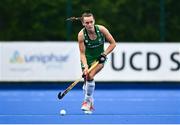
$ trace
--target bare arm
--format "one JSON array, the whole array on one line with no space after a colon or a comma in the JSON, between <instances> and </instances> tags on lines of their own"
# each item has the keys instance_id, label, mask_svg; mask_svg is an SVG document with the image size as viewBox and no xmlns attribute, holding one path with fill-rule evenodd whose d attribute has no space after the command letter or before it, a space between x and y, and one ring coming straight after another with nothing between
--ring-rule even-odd
<instances>
[{"instance_id":1,"label":"bare arm","mask_svg":"<svg viewBox=\"0 0 180 125\"><path fill-rule=\"evenodd\" d=\"M82 64L83 62L84 68L85 66L84 73L86 74L88 69L87 60L85 54L85 48L83 35L83 31L81 30L78 35L78 41L79 45L80 57Z\"/></svg>"},{"instance_id":2,"label":"bare arm","mask_svg":"<svg viewBox=\"0 0 180 125\"><path fill-rule=\"evenodd\" d=\"M116 42L113 37L107 29L103 26L99 25L99 28L100 30L104 35L107 41L110 43L108 47L104 52L105 55L107 55L113 51L113 50L116 46Z\"/></svg>"}]
</instances>

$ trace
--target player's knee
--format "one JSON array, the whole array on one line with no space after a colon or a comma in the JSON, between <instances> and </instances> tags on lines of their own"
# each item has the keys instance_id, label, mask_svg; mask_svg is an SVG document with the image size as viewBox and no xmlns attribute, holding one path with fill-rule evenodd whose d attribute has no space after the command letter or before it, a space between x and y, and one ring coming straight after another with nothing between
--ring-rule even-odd
<instances>
[{"instance_id":1,"label":"player's knee","mask_svg":"<svg viewBox=\"0 0 180 125\"><path fill-rule=\"evenodd\" d=\"M88 79L86 80L91 81L94 79L94 75L90 74L88 75Z\"/></svg>"}]
</instances>

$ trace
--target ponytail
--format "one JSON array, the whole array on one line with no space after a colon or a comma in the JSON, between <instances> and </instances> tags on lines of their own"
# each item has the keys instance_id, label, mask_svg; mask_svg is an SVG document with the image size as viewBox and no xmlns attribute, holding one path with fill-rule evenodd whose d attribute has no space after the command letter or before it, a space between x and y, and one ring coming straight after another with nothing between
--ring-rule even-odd
<instances>
[{"instance_id":1,"label":"ponytail","mask_svg":"<svg viewBox=\"0 0 180 125\"><path fill-rule=\"evenodd\" d=\"M71 18L67 18L66 21L73 21L71 22L76 21L82 21L82 17L69 17Z\"/></svg>"},{"instance_id":2,"label":"ponytail","mask_svg":"<svg viewBox=\"0 0 180 125\"><path fill-rule=\"evenodd\" d=\"M71 17L66 19L66 21L73 21L71 22L75 21L79 21L83 22L84 17L88 17L93 16L94 19L94 15L89 11L85 11L87 12L83 13L81 17Z\"/></svg>"}]
</instances>

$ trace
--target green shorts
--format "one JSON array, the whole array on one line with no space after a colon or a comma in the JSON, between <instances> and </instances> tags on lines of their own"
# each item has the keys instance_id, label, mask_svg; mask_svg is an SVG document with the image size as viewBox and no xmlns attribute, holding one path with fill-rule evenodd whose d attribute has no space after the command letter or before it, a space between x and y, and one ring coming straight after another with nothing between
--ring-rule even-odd
<instances>
[{"instance_id":1,"label":"green shorts","mask_svg":"<svg viewBox=\"0 0 180 125\"><path fill-rule=\"evenodd\" d=\"M82 71L83 71L85 67L81 61L81 67ZM90 67L91 67L96 60L94 62L87 66ZM104 66L107 61L107 58L106 61L103 63L102 63Z\"/></svg>"}]
</instances>

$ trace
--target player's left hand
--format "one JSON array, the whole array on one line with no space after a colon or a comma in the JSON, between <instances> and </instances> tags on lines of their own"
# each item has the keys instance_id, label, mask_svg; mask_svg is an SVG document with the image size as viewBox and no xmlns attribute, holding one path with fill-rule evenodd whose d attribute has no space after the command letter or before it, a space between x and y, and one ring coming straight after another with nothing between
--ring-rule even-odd
<instances>
[{"instance_id":1,"label":"player's left hand","mask_svg":"<svg viewBox=\"0 0 180 125\"><path fill-rule=\"evenodd\" d=\"M99 56L98 60L100 64L105 62L107 59L106 55L103 53Z\"/></svg>"}]
</instances>

